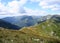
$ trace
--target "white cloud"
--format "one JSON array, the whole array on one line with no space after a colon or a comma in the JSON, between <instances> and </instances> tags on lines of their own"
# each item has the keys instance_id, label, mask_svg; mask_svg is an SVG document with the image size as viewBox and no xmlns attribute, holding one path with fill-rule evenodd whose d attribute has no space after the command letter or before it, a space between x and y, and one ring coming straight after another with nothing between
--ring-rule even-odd
<instances>
[{"instance_id":1,"label":"white cloud","mask_svg":"<svg viewBox=\"0 0 60 43\"><path fill-rule=\"evenodd\" d=\"M33 3L34 2L38 2L40 7L42 7L44 9L50 9L54 11L59 10L60 10L60 0L29 0Z\"/></svg>"},{"instance_id":2,"label":"white cloud","mask_svg":"<svg viewBox=\"0 0 60 43\"><path fill-rule=\"evenodd\" d=\"M39 2L41 0L29 0L32 2Z\"/></svg>"},{"instance_id":3,"label":"white cloud","mask_svg":"<svg viewBox=\"0 0 60 43\"><path fill-rule=\"evenodd\" d=\"M38 15L43 15L43 14L45 15L46 13L45 11L36 10L36 9L35 10L29 9L29 8L23 7L23 5L27 3L27 0L19 0L18 2L17 0L13 0L14 1L8 2L8 4L5 6L2 3L0 5L1 10L3 10L3 11L1 11L1 13L0 14L6 14L4 16L6 15L6 16L19 16L19 15L35 15L38 16ZM37 1L37 0L36 0ZM39 0L38 0L39 1Z\"/></svg>"},{"instance_id":4,"label":"white cloud","mask_svg":"<svg viewBox=\"0 0 60 43\"><path fill-rule=\"evenodd\" d=\"M7 5L8 11L12 13L15 13L13 12L17 13L19 8L19 3L16 1L11 1L13 2L9 2Z\"/></svg>"},{"instance_id":5,"label":"white cloud","mask_svg":"<svg viewBox=\"0 0 60 43\"><path fill-rule=\"evenodd\" d=\"M29 15L33 15L37 16L41 15L45 15L48 14L44 11L40 10L35 10L37 9L33 10L25 7L23 8L25 9L27 13L25 14Z\"/></svg>"},{"instance_id":6,"label":"white cloud","mask_svg":"<svg viewBox=\"0 0 60 43\"><path fill-rule=\"evenodd\" d=\"M60 6L59 3L60 5L60 0L41 0L39 4L39 6L40 6L45 9L51 9L52 11L52 9L56 10L60 10Z\"/></svg>"},{"instance_id":7,"label":"white cloud","mask_svg":"<svg viewBox=\"0 0 60 43\"><path fill-rule=\"evenodd\" d=\"M0 14L6 14L3 16L7 15L5 16L9 15L7 16L13 16L26 15L36 15L36 16L40 15L44 15L48 14L44 11L40 10L35 10L37 9L33 10L29 8L24 7L24 6L27 2L28 0L22 0L16 1L18 0L14 0L10 2L8 2L8 4L6 6L0 2ZM48 0L50 1L46 0L30 0L32 2L38 2L40 4L38 5L45 9L58 10L60 9L60 5L59 7L58 2L60 2L59 0Z\"/></svg>"},{"instance_id":8,"label":"white cloud","mask_svg":"<svg viewBox=\"0 0 60 43\"><path fill-rule=\"evenodd\" d=\"M21 13L22 12L23 13L24 12L23 5L28 1L26 0L22 0L16 1L18 0L14 0L10 2L8 2L8 4L6 6L2 3L0 1L0 14L2 14L6 13L4 14L9 13L15 13L13 14L17 13Z\"/></svg>"},{"instance_id":9,"label":"white cloud","mask_svg":"<svg viewBox=\"0 0 60 43\"><path fill-rule=\"evenodd\" d=\"M47 2L43 1L41 1L39 5L41 6L45 6L48 5Z\"/></svg>"},{"instance_id":10,"label":"white cloud","mask_svg":"<svg viewBox=\"0 0 60 43\"><path fill-rule=\"evenodd\" d=\"M8 3L7 8L8 6L9 12L13 13L17 13L21 11L22 7L27 1L28 0L21 0L17 1L15 0L13 1Z\"/></svg>"},{"instance_id":11,"label":"white cloud","mask_svg":"<svg viewBox=\"0 0 60 43\"><path fill-rule=\"evenodd\" d=\"M0 4L0 14L6 14L7 13L7 9L1 2Z\"/></svg>"},{"instance_id":12,"label":"white cloud","mask_svg":"<svg viewBox=\"0 0 60 43\"><path fill-rule=\"evenodd\" d=\"M52 8L53 11L58 10L60 9L58 8Z\"/></svg>"},{"instance_id":13,"label":"white cloud","mask_svg":"<svg viewBox=\"0 0 60 43\"><path fill-rule=\"evenodd\" d=\"M56 5L52 5L50 6L51 10L55 11L60 10L60 5L54 4Z\"/></svg>"}]
</instances>

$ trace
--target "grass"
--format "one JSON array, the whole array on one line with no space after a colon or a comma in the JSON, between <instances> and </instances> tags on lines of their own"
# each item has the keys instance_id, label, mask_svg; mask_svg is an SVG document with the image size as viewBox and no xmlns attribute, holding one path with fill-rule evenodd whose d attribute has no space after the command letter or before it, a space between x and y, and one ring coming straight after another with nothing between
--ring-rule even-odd
<instances>
[{"instance_id":1,"label":"grass","mask_svg":"<svg viewBox=\"0 0 60 43\"><path fill-rule=\"evenodd\" d=\"M60 23L58 23L52 20L52 21L48 20L46 22L43 22L43 23L34 26L31 26L31 27L25 27L19 30L8 30L8 29L0 28L0 43L60 43ZM52 33L53 31L54 33ZM51 33L52 33L52 34Z\"/></svg>"}]
</instances>

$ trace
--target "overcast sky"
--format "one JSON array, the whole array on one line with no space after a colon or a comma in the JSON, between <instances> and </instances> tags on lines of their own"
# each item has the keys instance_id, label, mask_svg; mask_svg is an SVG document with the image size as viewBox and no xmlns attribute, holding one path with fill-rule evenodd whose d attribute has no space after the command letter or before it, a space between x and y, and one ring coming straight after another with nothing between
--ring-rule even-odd
<instances>
[{"instance_id":1,"label":"overcast sky","mask_svg":"<svg viewBox=\"0 0 60 43\"><path fill-rule=\"evenodd\" d=\"M11 16L17 16L21 15L19 16L24 15L33 15L37 16L42 15L55 14L60 14L60 0L0 0L0 17Z\"/></svg>"}]
</instances>

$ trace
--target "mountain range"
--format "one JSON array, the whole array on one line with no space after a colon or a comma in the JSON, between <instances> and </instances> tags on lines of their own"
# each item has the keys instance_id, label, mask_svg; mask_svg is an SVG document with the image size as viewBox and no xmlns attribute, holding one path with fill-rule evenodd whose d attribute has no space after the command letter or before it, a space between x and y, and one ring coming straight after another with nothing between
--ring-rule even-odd
<instances>
[{"instance_id":1,"label":"mountain range","mask_svg":"<svg viewBox=\"0 0 60 43\"><path fill-rule=\"evenodd\" d=\"M36 24L32 26L30 26L24 27L18 30L13 30L9 29L11 30L1 27L0 32L0 42L3 43L60 43L60 15L52 15L54 16L47 15L49 16L45 16L41 18L40 17L37 23L39 24ZM31 19L30 16L27 18ZM22 19L20 20L22 20L26 19L24 18ZM42 19L43 18L45 19ZM42 20L43 20L43 21L42 22ZM39 21L40 21L41 22L39 22ZM17 25L16 24L16 26L17 26Z\"/></svg>"},{"instance_id":2,"label":"mountain range","mask_svg":"<svg viewBox=\"0 0 60 43\"><path fill-rule=\"evenodd\" d=\"M7 28L7 29L11 29L18 30L20 27L16 25L12 24L1 19L0 20L0 27Z\"/></svg>"},{"instance_id":3,"label":"mountain range","mask_svg":"<svg viewBox=\"0 0 60 43\"><path fill-rule=\"evenodd\" d=\"M12 17L9 17L6 19L6 18L0 19L0 43L60 43L60 15L47 15L47 16L39 16L39 17L35 17L35 16L23 16L23 17L18 17L18 21L15 21L15 20L17 20L17 17L13 17L13 18ZM21 22L24 26L22 26L22 28L20 28L21 25L18 25L19 22ZM32 23L34 23L33 25L31 25ZM25 23L26 25L23 24ZM24 21L23 23L22 21ZM26 21L28 22L26 23ZM12 30L13 28L14 30ZM13 18L15 18L13 19ZM14 20L14 19L16 19ZM18 21L20 21L18 22ZM28 23L28 25L27 24ZM18 28L18 27L20 27ZM10 19L9 18L10 18ZM14 21L15 21L15 22ZM14 23L13 22L14 22ZM35 23L34 22L35 22ZM17 23L17 24L16 23ZM31 24L30 23L31 23ZM27 25L27 26L26 25ZM20 29L19 28L20 28ZM18 30L17 29L18 29Z\"/></svg>"},{"instance_id":4,"label":"mountain range","mask_svg":"<svg viewBox=\"0 0 60 43\"><path fill-rule=\"evenodd\" d=\"M24 15L24 16L5 17L5 18L0 19L0 21L1 21L0 24L2 25L1 22L3 22L4 25L7 25L5 27L11 28L11 29L14 29L13 27L15 27L15 28L17 30L17 29L20 29L24 27L29 27L29 26L33 26L37 24L39 24L46 21L46 20L51 18L52 19L52 17L55 17L56 15L54 15L52 16L52 15L47 15L47 16L27 16L27 15ZM15 25L15 26L12 26L12 25ZM5 21L6 23L4 23ZM12 24L11 26L10 24ZM10 26L8 26L9 24ZM8 24L8 25L7 24Z\"/></svg>"},{"instance_id":5,"label":"mountain range","mask_svg":"<svg viewBox=\"0 0 60 43\"><path fill-rule=\"evenodd\" d=\"M4 22L10 23L16 26L19 26L17 28L19 29L23 27L27 27L32 26L38 23L40 18L40 16L36 17L38 16L29 16L23 15L25 16L21 16L11 17L2 18L1 20L6 21ZM5 23L5 25L6 25L6 24ZM7 27L8 27L8 26L7 25ZM12 28L12 27L11 26L11 28Z\"/></svg>"}]
</instances>

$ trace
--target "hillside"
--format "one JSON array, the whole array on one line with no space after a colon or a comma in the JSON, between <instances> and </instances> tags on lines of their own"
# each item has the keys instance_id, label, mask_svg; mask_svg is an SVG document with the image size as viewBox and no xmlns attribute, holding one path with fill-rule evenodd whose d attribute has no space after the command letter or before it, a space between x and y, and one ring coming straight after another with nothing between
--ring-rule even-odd
<instances>
[{"instance_id":1,"label":"hillside","mask_svg":"<svg viewBox=\"0 0 60 43\"><path fill-rule=\"evenodd\" d=\"M33 26L27 27L23 27L22 29L18 30L11 30L3 28L0 29L0 43L60 43L60 16L54 16L56 15L52 16L49 20L48 18L46 21L39 24L37 24Z\"/></svg>"},{"instance_id":2,"label":"hillside","mask_svg":"<svg viewBox=\"0 0 60 43\"><path fill-rule=\"evenodd\" d=\"M48 38L52 40L53 39L55 39L55 38L60 40L60 16L55 15L53 16L49 19L48 19L44 22L40 24L38 24L34 26L29 27L21 29L22 31L28 33L29 34L33 33L37 35L38 33L38 35L43 37ZM51 38L52 38L52 39L51 39Z\"/></svg>"},{"instance_id":3,"label":"hillside","mask_svg":"<svg viewBox=\"0 0 60 43\"><path fill-rule=\"evenodd\" d=\"M18 30L20 28L22 28L18 26L11 23L5 21L1 19L0 20L0 27L11 29Z\"/></svg>"},{"instance_id":4,"label":"hillside","mask_svg":"<svg viewBox=\"0 0 60 43\"><path fill-rule=\"evenodd\" d=\"M60 43L60 39L52 37L47 36L46 34L44 35L43 36L41 32L41 34L37 34L37 33L38 32L27 29L25 30L10 30L2 28L1 30L0 28L0 43ZM45 37L45 35L46 35L46 36Z\"/></svg>"}]
</instances>

